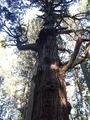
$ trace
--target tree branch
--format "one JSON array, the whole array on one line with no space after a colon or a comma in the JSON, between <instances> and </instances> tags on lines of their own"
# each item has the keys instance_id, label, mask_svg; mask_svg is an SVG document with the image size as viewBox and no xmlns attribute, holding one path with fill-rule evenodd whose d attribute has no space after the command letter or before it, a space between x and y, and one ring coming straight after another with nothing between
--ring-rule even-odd
<instances>
[{"instance_id":1,"label":"tree branch","mask_svg":"<svg viewBox=\"0 0 90 120\"><path fill-rule=\"evenodd\" d=\"M90 30L84 29L79 29L77 30L72 29L68 30L58 30L58 34L64 34L75 33L82 32L86 32L90 33Z\"/></svg>"},{"instance_id":2,"label":"tree branch","mask_svg":"<svg viewBox=\"0 0 90 120\"><path fill-rule=\"evenodd\" d=\"M9 29L9 27L7 27L7 25L5 24L5 22L3 24L4 24L3 30L4 30L4 32L5 32L10 35L12 37L16 36L11 32L11 30ZM4 28L4 27L6 27ZM6 29L5 29L6 28Z\"/></svg>"},{"instance_id":3,"label":"tree branch","mask_svg":"<svg viewBox=\"0 0 90 120\"><path fill-rule=\"evenodd\" d=\"M73 64L79 51L82 41L81 35L79 38L78 36L78 39L76 43L74 51L71 58L68 62L63 68L63 71L66 72Z\"/></svg>"},{"instance_id":4,"label":"tree branch","mask_svg":"<svg viewBox=\"0 0 90 120\"><path fill-rule=\"evenodd\" d=\"M73 67L81 63L87 58L88 58L88 52L90 49L90 43L88 43L86 48L81 56L77 57L75 61L74 62L71 67Z\"/></svg>"},{"instance_id":5,"label":"tree branch","mask_svg":"<svg viewBox=\"0 0 90 120\"><path fill-rule=\"evenodd\" d=\"M17 45L16 45L19 50L31 50L37 52L38 52L39 48L39 45L37 43L31 44L25 44L17 43Z\"/></svg>"},{"instance_id":6,"label":"tree branch","mask_svg":"<svg viewBox=\"0 0 90 120\"><path fill-rule=\"evenodd\" d=\"M56 4L54 4L53 9L54 9L59 6L62 2L61 1Z\"/></svg>"},{"instance_id":7,"label":"tree branch","mask_svg":"<svg viewBox=\"0 0 90 120\"><path fill-rule=\"evenodd\" d=\"M2 31L2 32L6 32L10 37L14 37L14 36L10 31L9 29L8 31L3 28Z\"/></svg>"},{"instance_id":8,"label":"tree branch","mask_svg":"<svg viewBox=\"0 0 90 120\"><path fill-rule=\"evenodd\" d=\"M70 50L63 48L58 48L58 50L62 51L66 52L65 51L69 53L70 55Z\"/></svg>"}]
</instances>

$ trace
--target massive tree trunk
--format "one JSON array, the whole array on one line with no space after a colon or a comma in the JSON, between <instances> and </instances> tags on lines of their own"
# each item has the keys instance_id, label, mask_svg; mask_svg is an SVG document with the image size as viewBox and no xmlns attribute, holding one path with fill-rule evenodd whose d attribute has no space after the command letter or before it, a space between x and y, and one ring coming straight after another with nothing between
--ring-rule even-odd
<instances>
[{"instance_id":1,"label":"massive tree trunk","mask_svg":"<svg viewBox=\"0 0 90 120\"><path fill-rule=\"evenodd\" d=\"M26 120L69 120L69 115L70 109L69 111L70 106L68 101L67 103L66 86L66 84L64 78L65 80L65 74L63 70L61 73L62 65L59 58L58 53L58 48L56 42L56 38L54 34L53 36L49 34L48 36L47 34L46 40L40 44L39 49L39 54L38 52L39 60L39 64L37 69L37 73L33 78L35 84L34 95L33 107L32 109L31 118L28 117ZM31 111L28 111L28 113L29 115Z\"/></svg>"}]
</instances>

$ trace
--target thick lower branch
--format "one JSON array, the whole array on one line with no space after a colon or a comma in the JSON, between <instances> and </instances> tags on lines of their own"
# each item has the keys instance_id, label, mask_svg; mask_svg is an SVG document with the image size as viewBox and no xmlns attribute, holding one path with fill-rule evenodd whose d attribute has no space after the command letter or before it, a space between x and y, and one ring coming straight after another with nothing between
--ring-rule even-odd
<instances>
[{"instance_id":1,"label":"thick lower branch","mask_svg":"<svg viewBox=\"0 0 90 120\"><path fill-rule=\"evenodd\" d=\"M28 45L21 44L17 44L17 48L20 50L31 50L37 52L38 52L39 48L39 45L35 43L33 44L26 44Z\"/></svg>"}]
</instances>

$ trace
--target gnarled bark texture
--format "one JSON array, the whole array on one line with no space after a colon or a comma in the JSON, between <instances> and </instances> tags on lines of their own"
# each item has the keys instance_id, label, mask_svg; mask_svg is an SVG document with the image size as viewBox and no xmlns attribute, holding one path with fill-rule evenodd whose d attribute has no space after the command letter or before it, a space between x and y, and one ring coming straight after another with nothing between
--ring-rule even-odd
<instances>
[{"instance_id":1,"label":"gnarled bark texture","mask_svg":"<svg viewBox=\"0 0 90 120\"><path fill-rule=\"evenodd\" d=\"M67 102L66 88L66 84L64 80L65 75L64 72L60 72L62 65L59 58L58 54L58 50L56 42L56 37L53 35L48 34L43 43L40 42L40 44L38 43L40 45L39 50L38 57L39 55L39 64L37 69L37 73L33 78L35 84L34 95L33 107L31 115L31 118L27 118L26 120L69 120L69 111L70 113L69 107L70 105L68 101ZM28 113L30 112L29 110Z\"/></svg>"}]
</instances>

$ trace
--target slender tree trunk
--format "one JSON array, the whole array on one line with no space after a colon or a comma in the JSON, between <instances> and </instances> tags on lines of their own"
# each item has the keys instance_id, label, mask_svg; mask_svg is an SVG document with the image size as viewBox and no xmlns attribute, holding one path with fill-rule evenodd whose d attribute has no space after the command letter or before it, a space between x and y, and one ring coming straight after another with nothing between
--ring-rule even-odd
<instances>
[{"instance_id":1,"label":"slender tree trunk","mask_svg":"<svg viewBox=\"0 0 90 120\"><path fill-rule=\"evenodd\" d=\"M80 95L79 98L78 98L78 93L76 92L77 95L77 100L78 100L77 107L79 109L77 111L78 114L80 114L80 111L81 111L80 108L83 106L83 114L84 116L82 116L82 118L83 120L88 120L88 113L87 114L86 105L83 97L83 94L82 94L82 88L81 87L82 86L80 82L80 78L79 78L79 75L77 70L75 70L76 89L78 89ZM79 100L78 99L79 99Z\"/></svg>"},{"instance_id":2,"label":"slender tree trunk","mask_svg":"<svg viewBox=\"0 0 90 120\"><path fill-rule=\"evenodd\" d=\"M25 120L31 120L31 116L33 104L33 100L34 90L35 85L33 81L31 81L31 85L30 90L28 101L26 114Z\"/></svg>"},{"instance_id":3,"label":"slender tree trunk","mask_svg":"<svg viewBox=\"0 0 90 120\"><path fill-rule=\"evenodd\" d=\"M90 74L86 68L84 63L81 63L81 67L84 75L84 79L85 78L88 89L90 92Z\"/></svg>"},{"instance_id":4,"label":"slender tree trunk","mask_svg":"<svg viewBox=\"0 0 90 120\"><path fill-rule=\"evenodd\" d=\"M65 76L64 72L60 73L60 69L62 68L62 65L59 58L58 54L58 50L56 42L56 40L55 36L53 36L49 35L43 45L40 46L40 51L38 55L39 55L39 64L37 69L37 73L33 78L35 85L34 93L34 97L32 113L31 118L25 119L28 120L69 120L69 103L67 102L66 89L66 84L64 80ZM30 110L28 113L31 112Z\"/></svg>"}]
</instances>

